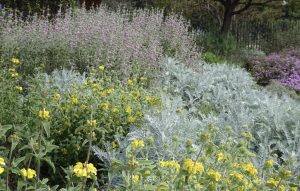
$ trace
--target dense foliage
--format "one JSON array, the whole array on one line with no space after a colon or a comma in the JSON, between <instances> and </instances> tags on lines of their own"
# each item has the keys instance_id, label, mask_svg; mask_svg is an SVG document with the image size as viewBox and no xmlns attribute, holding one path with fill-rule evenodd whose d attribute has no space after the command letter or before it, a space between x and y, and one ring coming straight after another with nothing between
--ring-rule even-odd
<instances>
[{"instance_id":1,"label":"dense foliage","mask_svg":"<svg viewBox=\"0 0 300 191\"><path fill-rule=\"evenodd\" d=\"M294 99L283 91L279 94L259 87L251 76L246 70L224 64L218 54L229 53L234 47L234 42L212 37L198 40L207 44L215 40L221 44L215 48L227 47L221 52L200 54L196 47L195 34L189 31L189 25L181 17L174 15L165 16L162 12L139 10L128 12L112 12L103 7L98 10L90 11L73 9L50 21L42 17L32 17L25 21L6 13L1 15L0 34L0 190L39 190L81 191L112 190L124 191L151 190L192 190L230 191L253 190L283 190L297 191L300 186L300 119L300 100ZM297 90L299 73L299 49L284 50L276 55L265 56L262 51L242 49L243 55L249 59L258 58L251 66L257 77L272 74L281 84L289 86ZM207 61L215 64L206 64L202 59Z\"/></svg>"}]
</instances>

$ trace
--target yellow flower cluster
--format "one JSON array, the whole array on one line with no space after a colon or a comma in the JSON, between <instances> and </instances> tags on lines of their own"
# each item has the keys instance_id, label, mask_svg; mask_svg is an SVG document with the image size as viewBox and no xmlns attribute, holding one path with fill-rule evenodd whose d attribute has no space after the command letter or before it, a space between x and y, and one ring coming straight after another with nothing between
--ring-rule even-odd
<instances>
[{"instance_id":1,"label":"yellow flower cluster","mask_svg":"<svg viewBox=\"0 0 300 191\"><path fill-rule=\"evenodd\" d=\"M102 65L98 67L99 71L104 71L105 70L105 66Z\"/></svg>"},{"instance_id":2,"label":"yellow flower cluster","mask_svg":"<svg viewBox=\"0 0 300 191\"><path fill-rule=\"evenodd\" d=\"M91 178L91 175L97 175L97 170L92 163L85 163L77 162L75 166L73 167L73 171L77 177Z\"/></svg>"},{"instance_id":3,"label":"yellow flower cluster","mask_svg":"<svg viewBox=\"0 0 300 191\"><path fill-rule=\"evenodd\" d=\"M249 175L254 176L258 174L258 172L254 165L251 163L244 163L240 165L242 169L248 173Z\"/></svg>"},{"instance_id":4,"label":"yellow flower cluster","mask_svg":"<svg viewBox=\"0 0 300 191\"><path fill-rule=\"evenodd\" d=\"M43 110L39 111L39 117L44 120L45 120L49 119L50 115L49 116L49 111L45 110L45 107Z\"/></svg>"},{"instance_id":5,"label":"yellow flower cluster","mask_svg":"<svg viewBox=\"0 0 300 191\"><path fill-rule=\"evenodd\" d=\"M32 178L36 177L36 171L32 169L28 168L28 169L23 168L22 170L21 168L20 174L24 177L28 179L32 179Z\"/></svg>"},{"instance_id":6,"label":"yellow flower cluster","mask_svg":"<svg viewBox=\"0 0 300 191\"><path fill-rule=\"evenodd\" d=\"M235 171L234 170L231 174L230 172L230 178L231 176L234 180L239 182L243 180L244 176L241 174Z\"/></svg>"},{"instance_id":7,"label":"yellow flower cluster","mask_svg":"<svg viewBox=\"0 0 300 191\"><path fill-rule=\"evenodd\" d=\"M222 175L218 172L214 170L210 169L207 171L207 174L212 181L217 182L221 179Z\"/></svg>"},{"instance_id":8,"label":"yellow flower cluster","mask_svg":"<svg viewBox=\"0 0 300 191\"><path fill-rule=\"evenodd\" d=\"M15 86L16 90L21 92L22 90L23 92L23 88L20 86L16 86L16 88Z\"/></svg>"},{"instance_id":9,"label":"yellow flower cluster","mask_svg":"<svg viewBox=\"0 0 300 191\"><path fill-rule=\"evenodd\" d=\"M274 162L271 158L269 161L268 159L265 163L265 166L270 168L271 167L273 166Z\"/></svg>"},{"instance_id":10,"label":"yellow flower cluster","mask_svg":"<svg viewBox=\"0 0 300 191\"><path fill-rule=\"evenodd\" d=\"M139 180L139 175L133 175L132 178L133 182L138 182Z\"/></svg>"},{"instance_id":11,"label":"yellow flower cluster","mask_svg":"<svg viewBox=\"0 0 300 191\"><path fill-rule=\"evenodd\" d=\"M180 170L180 166L178 162L173 160L171 161L160 161L160 166L168 168L175 168L177 172Z\"/></svg>"},{"instance_id":12,"label":"yellow flower cluster","mask_svg":"<svg viewBox=\"0 0 300 191\"><path fill-rule=\"evenodd\" d=\"M59 101L60 97L60 95L61 94L58 93L54 94L53 99L55 101Z\"/></svg>"},{"instance_id":13,"label":"yellow flower cluster","mask_svg":"<svg viewBox=\"0 0 300 191\"><path fill-rule=\"evenodd\" d=\"M279 187L277 186L280 184L280 181L273 178L271 178L267 180L267 185L274 189L277 188L277 187L280 189L277 190L281 191L284 191L285 190L283 185L280 185Z\"/></svg>"},{"instance_id":14,"label":"yellow flower cluster","mask_svg":"<svg viewBox=\"0 0 300 191\"><path fill-rule=\"evenodd\" d=\"M221 153L218 153L217 158L218 161L221 161L225 159L225 156L223 152L219 152Z\"/></svg>"},{"instance_id":15,"label":"yellow flower cluster","mask_svg":"<svg viewBox=\"0 0 300 191\"><path fill-rule=\"evenodd\" d=\"M8 71L10 72L11 76L11 77L15 78L19 76L19 74L17 73L15 68L9 68Z\"/></svg>"},{"instance_id":16,"label":"yellow flower cluster","mask_svg":"<svg viewBox=\"0 0 300 191\"><path fill-rule=\"evenodd\" d=\"M6 169L2 168L5 166L5 162L3 158L1 156L0 159L0 176L4 171Z\"/></svg>"},{"instance_id":17,"label":"yellow flower cluster","mask_svg":"<svg viewBox=\"0 0 300 191\"><path fill-rule=\"evenodd\" d=\"M193 174L202 173L204 170L203 164L199 162L196 162L191 159L187 159L184 161L183 168L185 170L190 174Z\"/></svg>"},{"instance_id":18,"label":"yellow flower cluster","mask_svg":"<svg viewBox=\"0 0 300 191\"><path fill-rule=\"evenodd\" d=\"M78 97L76 96L71 96L70 100L71 104L76 105L79 103Z\"/></svg>"},{"instance_id":19,"label":"yellow flower cluster","mask_svg":"<svg viewBox=\"0 0 300 191\"><path fill-rule=\"evenodd\" d=\"M139 148L144 147L144 141L143 140L135 139L131 141L131 146L136 149Z\"/></svg>"},{"instance_id":20,"label":"yellow flower cluster","mask_svg":"<svg viewBox=\"0 0 300 191\"><path fill-rule=\"evenodd\" d=\"M90 126L95 127L97 124L96 120L87 120L87 124Z\"/></svg>"},{"instance_id":21,"label":"yellow flower cluster","mask_svg":"<svg viewBox=\"0 0 300 191\"><path fill-rule=\"evenodd\" d=\"M13 64L18 65L20 64L20 60L16 58L13 58L10 60Z\"/></svg>"}]
</instances>

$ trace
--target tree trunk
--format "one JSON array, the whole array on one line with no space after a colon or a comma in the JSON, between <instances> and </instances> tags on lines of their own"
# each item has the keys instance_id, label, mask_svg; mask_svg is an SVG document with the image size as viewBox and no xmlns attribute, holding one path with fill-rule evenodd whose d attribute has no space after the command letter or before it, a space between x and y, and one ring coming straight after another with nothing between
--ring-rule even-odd
<instances>
[{"instance_id":1,"label":"tree trunk","mask_svg":"<svg viewBox=\"0 0 300 191\"><path fill-rule=\"evenodd\" d=\"M234 9L235 8L231 5L227 6L225 6L225 11L222 25L221 32L223 34L227 34L229 31L231 26L233 13Z\"/></svg>"}]
</instances>

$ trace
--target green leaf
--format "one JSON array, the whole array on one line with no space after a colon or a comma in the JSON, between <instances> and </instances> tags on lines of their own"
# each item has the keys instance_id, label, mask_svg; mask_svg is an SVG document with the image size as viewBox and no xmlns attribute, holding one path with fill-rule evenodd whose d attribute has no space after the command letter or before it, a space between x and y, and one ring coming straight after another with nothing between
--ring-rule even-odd
<instances>
[{"instance_id":1,"label":"green leaf","mask_svg":"<svg viewBox=\"0 0 300 191\"><path fill-rule=\"evenodd\" d=\"M16 167L22 162L26 159L26 156L22 156L24 157L20 157L18 158L13 160L12 162L12 166L15 167Z\"/></svg>"},{"instance_id":2,"label":"green leaf","mask_svg":"<svg viewBox=\"0 0 300 191\"><path fill-rule=\"evenodd\" d=\"M50 123L48 122L42 122L43 127L47 137L48 139L50 136Z\"/></svg>"}]
</instances>

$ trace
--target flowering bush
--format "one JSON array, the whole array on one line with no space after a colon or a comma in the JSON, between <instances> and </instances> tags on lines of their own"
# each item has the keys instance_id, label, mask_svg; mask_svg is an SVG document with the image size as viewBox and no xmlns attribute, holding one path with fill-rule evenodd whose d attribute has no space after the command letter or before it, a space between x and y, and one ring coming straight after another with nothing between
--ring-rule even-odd
<instances>
[{"instance_id":1,"label":"flowering bush","mask_svg":"<svg viewBox=\"0 0 300 191\"><path fill-rule=\"evenodd\" d=\"M113 70L102 66L90 70L90 74L81 74L70 70L55 71L51 74L39 73L29 79L26 85L22 84L22 74L18 72L23 63L20 59L15 58L10 61L1 63L0 80L1 88L0 95L2 105L0 127L1 144L3 148L0 152L0 156L6 156L0 158L0 174L5 174L7 178L5 183L1 183L0 189L16 188L29 190L33 190L39 185L55 184L66 185L59 176L65 172L60 167L64 168L69 178L80 187L94 187L97 177L104 173L97 173L98 164L88 163L95 160L91 152L91 146L96 145L103 149L107 141L113 142L116 135L125 136L133 125L137 128L142 126L144 112L146 108L159 109L160 101L156 95L146 88L149 80L144 76L133 76L125 81L119 81ZM69 167L76 163L74 167ZM141 145L138 141L137 146ZM86 161L82 163L77 161ZM50 179L42 179L46 177Z\"/></svg>"},{"instance_id":2,"label":"flowering bush","mask_svg":"<svg viewBox=\"0 0 300 191\"><path fill-rule=\"evenodd\" d=\"M21 72L30 73L37 67L43 66L47 72L57 68L73 66L81 71L85 71L91 65L96 66L103 65L117 69L120 75L129 77L132 72L138 72L147 73L147 75L159 75L158 71L153 73L153 69L159 68L159 63L165 55L172 56L189 64L195 64L199 54L196 47L193 34L188 31L189 25L184 19L175 15L171 15L164 20L164 15L161 11L154 12L138 10L131 13L125 11L111 12L106 7L101 7L96 11L88 11L81 9L75 11L69 10L62 16L58 16L52 21L35 17L25 22L6 15L6 17L2 18L4 26L0 34L0 48L3 58L19 57L23 62Z\"/></svg>"},{"instance_id":3,"label":"flowering bush","mask_svg":"<svg viewBox=\"0 0 300 191\"><path fill-rule=\"evenodd\" d=\"M283 51L279 53L273 53L265 57L257 58L252 62L251 66L255 76L259 83L267 83L271 80L276 80L283 85L290 87L296 90L300 90L300 49L289 49Z\"/></svg>"}]
</instances>

